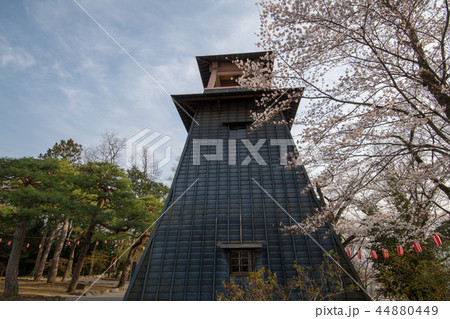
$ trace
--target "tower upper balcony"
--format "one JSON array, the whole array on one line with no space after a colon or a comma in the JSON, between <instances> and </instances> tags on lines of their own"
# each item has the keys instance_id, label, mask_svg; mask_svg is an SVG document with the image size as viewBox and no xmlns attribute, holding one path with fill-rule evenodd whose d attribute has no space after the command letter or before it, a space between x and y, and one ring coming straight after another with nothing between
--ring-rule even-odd
<instances>
[{"instance_id":1,"label":"tower upper balcony","mask_svg":"<svg viewBox=\"0 0 450 319\"><path fill-rule=\"evenodd\" d=\"M202 56L196 57L203 85L205 91L216 90L239 88L239 85L236 80L242 75L242 71L232 62L236 60L242 60L246 61L248 59L256 61L261 61L261 58L271 51L264 51L262 52L245 53Z\"/></svg>"}]
</instances>

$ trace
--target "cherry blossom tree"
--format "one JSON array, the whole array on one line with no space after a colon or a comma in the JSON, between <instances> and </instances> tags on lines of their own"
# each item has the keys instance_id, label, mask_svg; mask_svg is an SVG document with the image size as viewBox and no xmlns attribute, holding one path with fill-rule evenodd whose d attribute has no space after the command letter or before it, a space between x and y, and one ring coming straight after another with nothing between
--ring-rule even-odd
<instances>
[{"instance_id":1,"label":"cherry blossom tree","mask_svg":"<svg viewBox=\"0 0 450 319\"><path fill-rule=\"evenodd\" d=\"M327 221L332 222L346 245L365 238L376 224L380 231L395 232L404 242L414 236L428 236L445 220L450 217L449 198L450 158L450 98L448 65L450 9L447 0L263 0L259 5L261 24L258 45L270 52L259 61L235 61L243 70L243 76L238 81L241 86L255 90L268 90L259 103L265 111L252 113L255 129L288 107L292 100L302 99L301 111L295 123L300 130L297 138L301 164L306 166L311 176L311 184L325 209L302 224L310 230ZM397 234L394 226L411 231ZM406 214L412 218L397 218ZM286 90L295 87L303 90Z\"/></svg>"}]
</instances>

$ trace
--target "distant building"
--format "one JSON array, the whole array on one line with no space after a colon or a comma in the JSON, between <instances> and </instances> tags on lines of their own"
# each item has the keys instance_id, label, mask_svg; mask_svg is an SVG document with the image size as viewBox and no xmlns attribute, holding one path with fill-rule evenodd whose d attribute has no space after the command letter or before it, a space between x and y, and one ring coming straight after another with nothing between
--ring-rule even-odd
<instances>
[{"instance_id":1,"label":"distant building","mask_svg":"<svg viewBox=\"0 0 450 319\"><path fill-rule=\"evenodd\" d=\"M267 123L257 130L249 130L251 123L250 110L255 110L255 99L261 97L262 92L239 88L235 80L242 73L231 61L235 59L259 59L265 52L196 57L204 87L203 94L172 95L176 107L189 134L163 212L167 210L156 224L143 255L132 277L125 300L215 300L222 289L222 282L232 277L241 278L263 267L277 274L279 280L284 283L295 275L294 263L307 267L318 267L324 261L324 252L308 236L282 231L283 226L295 225L284 209L297 221L314 214L319 204L312 190L304 192L309 179L303 167L289 169L283 166L282 150L284 141L288 141L287 151L295 151L289 125L278 125ZM327 225L311 235L326 250L336 252L340 263L353 278L359 279L335 233ZM367 300L368 296L358 289L351 292L347 290L336 299L353 300ZM285 120L289 123L295 116L299 103L293 103L291 108L277 115L275 121ZM342 278L345 288L354 283L346 274Z\"/></svg>"}]
</instances>

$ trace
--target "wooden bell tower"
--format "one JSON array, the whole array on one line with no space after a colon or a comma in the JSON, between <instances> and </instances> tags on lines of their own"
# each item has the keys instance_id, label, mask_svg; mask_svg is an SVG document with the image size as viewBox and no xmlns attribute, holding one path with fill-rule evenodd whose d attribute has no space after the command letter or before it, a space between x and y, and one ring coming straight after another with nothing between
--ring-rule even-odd
<instances>
[{"instance_id":1,"label":"wooden bell tower","mask_svg":"<svg viewBox=\"0 0 450 319\"><path fill-rule=\"evenodd\" d=\"M202 94L172 95L188 135L162 216L155 226L143 255L133 275L125 297L126 300L215 300L222 289L222 282L233 277L239 279L263 267L275 273L282 285L296 274L294 264L315 269L324 261L324 254L316 242L326 249L337 253L338 260L348 274L357 279L357 274L333 230L328 225L311 234L315 241L305 235L286 232L281 228L295 224L285 211L298 221L315 213L320 206L313 192L305 190L309 182L305 169L301 167L287 169L283 164L280 141L287 141L287 152L295 151L289 124L277 125L270 122L255 130L250 130L251 122L250 111L256 111L255 101L264 93L240 88L235 81L242 73L231 61L238 59L259 60L266 52L204 56L196 57L204 89ZM350 291L347 287L354 284L346 273L341 279L346 291L335 298L345 300L367 300L368 296L361 290ZM288 124L294 118L299 104L293 102L290 108L276 115L274 121L285 120Z\"/></svg>"}]
</instances>

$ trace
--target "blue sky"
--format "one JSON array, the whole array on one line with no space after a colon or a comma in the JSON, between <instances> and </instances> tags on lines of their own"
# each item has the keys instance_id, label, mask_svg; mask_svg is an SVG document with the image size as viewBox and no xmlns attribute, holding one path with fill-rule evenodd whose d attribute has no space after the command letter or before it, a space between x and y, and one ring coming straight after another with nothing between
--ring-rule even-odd
<instances>
[{"instance_id":1,"label":"blue sky","mask_svg":"<svg viewBox=\"0 0 450 319\"><path fill-rule=\"evenodd\" d=\"M186 138L186 132L171 100L77 5L73 0L0 0L0 156L18 157L39 155L60 140L72 138L85 147L98 144L106 129L115 129L121 137L128 138L145 128L158 131L173 138L171 142L173 157L180 154ZM259 27L258 11L254 0L191 1L153 0L76 0L171 94L198 93L203 91L195 59L199 55L258 51L256 34Z\"/></svg>"}]
</instances>

